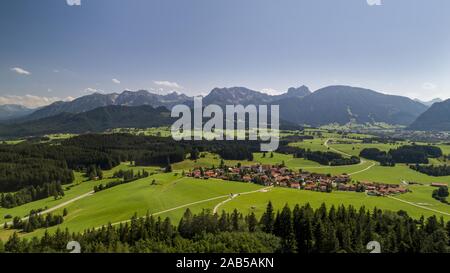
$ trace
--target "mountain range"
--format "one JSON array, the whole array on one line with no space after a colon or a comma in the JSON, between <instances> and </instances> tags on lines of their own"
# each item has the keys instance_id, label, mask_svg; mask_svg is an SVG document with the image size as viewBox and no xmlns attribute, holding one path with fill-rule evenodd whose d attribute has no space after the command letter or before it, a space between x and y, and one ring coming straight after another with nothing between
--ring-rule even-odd
<instances>
[{"instance_id":1,"label":"mountain range","mask_svg":"<svg viewBox=\"0 0 450 273\"><path fill-rule=\"evenodd\" d=\"M223 106L224 105L237 105L235 104L247 105L252 104L257 105L266 104L270 104L277 101L282 99L286 99L295 98L300 99L307 96L312 94L308 87L303 86L296 88L292 87L288 89L286 93L279 95L271 95L264 93L256 91L243 87L221 88L214 88L208 95L204 97L203 102L204 105L215 104Z\"/></svg>"},{"instance_id":2,"label":"mountain range","mask_svg":"<svg viewBox=\"0 0 450 273\"><path fill-rule=\"evenodd\" d=\"M433 99L429 101L423 101L419 99L415 99L415 101L419 102L429 107L435 103L438 102L442 102L443 100L439 98L434 98L436 99Z\"/></svg>"},{"instance_id":3,"label":"mountain range","mask_svg":"<svg viewBox=\"0 0 450 273\"><path fill-rule=\"evenodd\" d=\"M430 108L416 119L407 129L413 130L424 131L450 131L450 99L442 102L437 102L433 104Z\"/></svg>"},{"instance_id":4,"label":"mountain range","mask_svg":"<svg viewBox=\"0 0 450 273\"><path fill-rule=\"evenodd\" d=\"M0 136L5 137L16 137L35 136L56 133L75 133L102 132L109 129L120 128L146 128L163 126L171 124L175 121L170 116L170 112L167 108L163 107L154 108L148 105L138 106L133 107L127 106L110 105L77 114L64 112L57 115L36 120L27 121L22 123L12 124L0 124Z\"/></svg>"},{"instance_id":5,"label":"mountain range","mask_svg":"<svg viewBox=\"0 0 450 273\"><path fill-rule=\"evenodd\" d=\"M17 121L25 121L36 120L57 115L63 113L70 113L74 114L86 112L101 107L117 105L124 106L137 106L148 105L154 107L154 108L162 106L170 109L175 105L184 103L191 100L191 98L183 94L179 94L175 92L166 95L162 95L151 93L145 90L142 90L134 92L130 91L125 91L120 94L115 93L109 94L104 94L96 93L78 98L74 100L66 102L60 101L61 102L56 102L40 109L25 117Z\"/></svg>"},{"instance_id":6,"label":"mountain range","mask_svg":"<svg viewBox=\"0 0 450 273\"><path fill-rule=\"evenodd\" d=\"M367 89L348 86L330 86L311 92L307 86L301 86L297 88L289 88L287 92L280 95L271 95L243 87L215 88L203 98L203 105L214 104L222 105L233 104L267 104L280 106L280 119L294 125L304 125L319 126L333 123L346 124L350 122L354 123L381 122L407 126L411 124L429 108L424 104L406 97L389 95ZM72 132L76 129L70 129L68 123L81 128L76 131L96 131L106 129L122 127L139 127L148 126L149 122L138 118L140 111L144 111L143 115L147 117L151 114L155 114L158 121L162 124L171 120L160 118L161 109L171 109L174 105L181 104L192 105L193 98L185 95L174 92L164 95L155 94L144 90L134 92L126 91L121 93L103 94L97 93L81 97L69 102L57 102L29 113L17 116L0 127L0 136L4 136L8 128L14 128L13 132L20 133L20 135L45 133L45 126L52 128L52 133L59 130ZM147 112L140 108L133 113L135 107L148 106ZM159 110L158 114L149 110ZM36 129L26 131L28 127ZM120 119L122 113L124 118Z\"/></svg>"},{"instance_id":7,"label":"mountain range","mask_svg":"<svg viewBox=\"0 0 450 273\"><path fill-rule=\"evenodd\" d=\"M31 114L34 110L21 105L7 104L5 105L0 105L0 120L7 120L20 118Z\"/></svg>"},{"instance_id":8,"label":"mountain range","mask_svg":"<svg viewBox=\"0 0 450 273\"><path fill-rule=\"evenodd\" d=\"M424 105L414 101L406 97L383 94L372 90L354 87L344 86L330 86L318 90L303 98L286 98L273 102L280 105L280 117L292 122L317 126L333 123L346 124L350 122L362 124L364 123L383 122L391 124L406 125L410 124L421 114L428 108Z\"/></svg>"}]
</instances>

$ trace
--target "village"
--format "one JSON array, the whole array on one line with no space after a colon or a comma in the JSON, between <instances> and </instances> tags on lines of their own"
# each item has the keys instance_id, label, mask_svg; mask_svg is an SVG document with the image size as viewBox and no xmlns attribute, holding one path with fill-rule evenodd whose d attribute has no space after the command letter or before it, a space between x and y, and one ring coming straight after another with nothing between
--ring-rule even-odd
<instances>
[{"instance_id":1,"label":"village","mask_svg":"<svg viewBox=\"0 0 450 273\"><path fill-rule=\"evenodd\" d=\"M297 172L293 171L282 165L259 165L244 166L238 165L234 167L223 166L216 168L197 168L186 173L185 176L201 179L208 179L213 178L231 181L254 183L259 185L270 186L284 187L301 190L306 190L323 192L342 191L348 191L361 192L371 196L383 196L401 194L408 192L408 189L400 185L361 181L356 182L352 180L350 176L345 174L334 176L327 174L321 174L306 172L301 170Z\"/></svg>"}]
</instances>

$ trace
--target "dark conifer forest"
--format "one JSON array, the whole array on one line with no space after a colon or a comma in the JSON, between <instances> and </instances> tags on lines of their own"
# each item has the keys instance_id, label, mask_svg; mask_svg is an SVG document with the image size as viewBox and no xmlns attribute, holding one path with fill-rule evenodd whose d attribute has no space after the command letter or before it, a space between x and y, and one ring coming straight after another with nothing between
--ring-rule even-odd
<instances>
[{"instance_id":1,"label":"dark conifer forest","mask_svg":"<svg viewBox=\"0 0 450 273\"><path fill-rule=\"evenodd\" d=\"M360 253L369 252L365 246L371 241L380 241L382 253L445 253L450 251L450 222L445 223L443 219L439 219L434 216L427 218L413 219L403 211L396 212L384 211L378 209L368 210L364 208L357 209L352 206L343 206L327 208L324 204L315 210L308 204L302 206L297 205L292 209L287 205L280 211L275 211L270 202L261 218L257 219L254 213L245 215L235 210L231 213L212 214L207 210L195 215L188 208L176 227L170 218L156 218L150 215L142 218L134 216L129 223L125 223L114 226L110 224L99 229L90 229L80 233L72 233L68 230L58 230L53 234L46 232L43 238L21 239L16 232L6 242L0 243L0 251L16 253L29 252L67 252L66 247L68 241L79 241L83 253L96 252L170 253L340 253Z\"/></svg>"}]
</instances>

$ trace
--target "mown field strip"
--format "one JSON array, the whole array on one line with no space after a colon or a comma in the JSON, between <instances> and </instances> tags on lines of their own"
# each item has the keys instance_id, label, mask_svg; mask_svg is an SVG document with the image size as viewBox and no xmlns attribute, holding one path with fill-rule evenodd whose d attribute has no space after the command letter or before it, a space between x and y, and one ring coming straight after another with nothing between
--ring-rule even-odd
<instances>
[{"instance_id":1,"label":"mown field strip","mask_svg":"<svg viewBox=\"0 0 450 273\"><path fill-rule=\"evenodd\" d=\"M431 211L445 215L450 216L450 213L443 212L441 211L426 207L420 205L407 201L391 196L387 196L388 198L396 200L400 202L402 202L410 205L413 206L423 209Z\"/></svg>"}]
</instances>

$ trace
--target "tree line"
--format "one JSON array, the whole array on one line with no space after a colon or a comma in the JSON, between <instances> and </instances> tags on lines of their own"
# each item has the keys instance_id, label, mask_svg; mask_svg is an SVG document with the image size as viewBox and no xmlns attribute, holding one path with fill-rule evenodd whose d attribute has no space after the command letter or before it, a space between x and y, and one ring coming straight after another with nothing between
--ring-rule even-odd
<instances>
[{"instance_id":1,"label":"tree line","mask_svg":"<svg viewBox=\"0 0 450 273\"><path fill-rule=\"evenodd\" d=\"M382 151L376 148L363 148L360 153L360 157L361 157L379 162L381 166L387 166L394 167L396 164L391 155L385 151Z\"/></svg>"},{"instance_id":2,"label":"tree line","mask_svg":"<svg viewBox=\"0 0 450 273\"><path fill-rule=\"evenodd\" d=\"M294 158L303 158L309 160L314 161L322 165L336 166L349 165L360 164L360 158L356 156L344 157L342 154L330 151L323 152L321 151L312 151L309 149L305 149L297 147L291 146L289 145L289 141L284 140L280 142L280 146L277 152L287 154L292 154Z\"/></svg>"},{"instance_id":3,"label":"tree line","mask_svg":"<svg viewBox=\"0 0 450 273\"><path fill-rule=\"evenodd\" d=\"M97 186L94 186L94 192L98 192L101 191L120 185L132 182L142 178L148 177L151 174L145 170L139 171L136 175L133 170L119 170L113 174L113 178L118 178L123 180L118 180L109 182L105 184L106 185L101 184Z\"/></svg>"},{"instance_id":4,"label":"tree line","mask_svg":"<svg viewBox=\"0 0 450 273\"><path fill-rule=\"evenodd\" d=\"M53 182L49 183L45 183L41 186L28 186L14 193L0 193L0 206L6 208L11 208L15 207L20 206L27 203L53 196L56 200L57 199L64 196L64 191L62 187L60 182Z\"/></svg>"},{"instance_id":5,"label":"tree line","mask_svg":"<svg viewBox=\"0 0 450 273\"><path fill-rule=\"evenodd\" d=\"M432 216L428 218L413 219L404 211L393 212L377 209L369 210L363 207L357 209L352 206L332 206L329 210L324 204L315 210L308 204L302 206L296 205L293 210L287 205L280 211L275 211L270 202L260 220L253 213L245 215L235 210L231 213L214 214L205 210L198 214L193 214L188 208L176 227L169 218L156 218L150 215L140 218L133 216L131 222L114 226L110 224L99 229L90 229L80 233L58 230L53 234L46 232L42 238L24 239L14 233L3 246L3 251L16 253L27 252L64 252L68 241L78 241L82 247L82 252L182 253L309 253L367 253L366 244L371 241L380 241L382 253L446 253L450 251L450 222L445 223L443 219Z\"/></svg>"},{"instance_id":6,"label":"tree line","mask_svg":"<svg viewBox=\"0 0 450 273\"><path fill-rule=\"evenodd\" d=\"M421 165L418 164L414 165L410 165L410 168L414 170L428 175L437 177L442 176L449 176L450 174L450 166L448 165Z\"/></svg>"},{"instance_id":7,"label":"tree line","mask_svg":"<svg viewBox=\"0 0 450 273\"><path fill-rule=\"evenodd\" d=\"M18 217L14 217L12 224L10 227L6 223L5 226L6 228L10 228L23 231L21 232L29 233L41 228L47 228L58 225L63 223L64 217L68 214L66 209L64 215L54 215L50 213L46 214L45 216L41 214L35 213L30 213L27 220L23 220Z\"/></svg>"},{"instance_id":8,"label":"tree line","mask_svg":"<svg viewBox=\"0 0 450 273\"><path fill-rule=\"evenodd\" d=\"M259 147L259 143L255 141L244 141L240 143L221 141L176 141L171 138L151 136L136 136L128 134L88 134L49 143L25 142L15 145L0 144L0 192L14 192L29 186L42 186L46 183L57 182L64 184L72 183L74 179L73 170L86 172L90 179L102 176L102 170L109 170L126 161L134 161L136 165L146 166L155 165L165 166L184 160L189 153L194 150L217 153L226 159L240 160L245 159L252 159L252 155Z\"/></svg>"},{"instance_id":9,"label":"tree line","mask_svg":"<svg viewBox=\"0 0 450 273\"><path fill-rule=\"evenodd\" d=\"M447 187L442 186L432 192L432 197L437 200L443 203L449 204L448 203L447 198L449 195L448 187Z\"/></svg>"},{"instance_id":10,"label":"tree line","mask_svg":"<svg viewBox=\"0 0 450 273\"><path fill-rule=\"evenodd\" d=\"M380 162L381 166L395 166L396 163L417 164L429 164L429 158L437 158L443 156L442 150L438 147L427 145L405 145L394 149L390 149L388 152L382 151L377 148L366 148L360 151L360 156L365 158Z\"/></svg>"}]
</instances>

